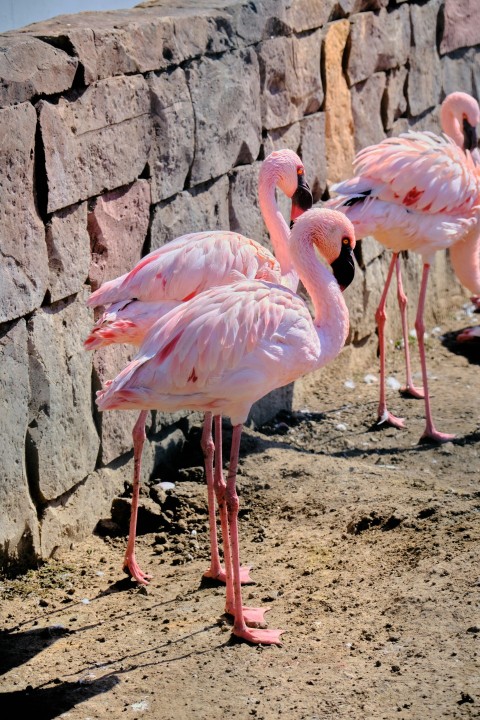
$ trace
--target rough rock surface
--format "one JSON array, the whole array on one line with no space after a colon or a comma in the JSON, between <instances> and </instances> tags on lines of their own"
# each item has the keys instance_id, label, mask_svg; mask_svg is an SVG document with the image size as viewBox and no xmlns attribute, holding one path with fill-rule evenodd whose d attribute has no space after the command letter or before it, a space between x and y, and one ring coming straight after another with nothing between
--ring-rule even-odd
<instances>
[{"instance_id":1,"label":"rough rock surface","mask_svg":"<svg viewBox=\"0 0 480 720\"><path fill-rule=\"evenodd\" d=\"M151 229L151 246L152 250L175 238L190 232L198 232L208 230L217 230L228 229L229 216L228 203L229 182L227 177L223 177L216 181L178 194L172 200L155 205Z\"/></svg>"},{"instance_id":2,"label":"rough rock surface","mask_svg":"<svg viewBox=\"0 0 480 720\"><path fill-rule=\"evenodd\" d=\"M88 276L91 259L90 248L90 240L87 228L87 203L85 202L64 209L53 214L47 226L46 239L48 252L49 272L48 288L49 288L51 303L74 294L80 292Z\"/></svg>"},{"instance_id":3,"label":"rough rock surface","mask_svg":"<svg viewBox=\"0 0 480 720\"><path fill-rule=\"evenodd\" d=\"M92 290L96 289L104 282L115 278L129 271L141 258L150 219L150 187L148 181L140 180L131 185L106 193L98 198L88 217L88 229L91 243L92 255L89 277Z\"/></svg>"},{"instance_id":4,"label":"rough rock surface","mask_svg":"<svg viewBox=\"0 0 480 720\"><path fill-rule=\"evenodd\" d=\"M370 145L378 143L385 138L385 133L382 122L381 111L381 106L386 84L386 77L384 73L376 73L368 79L351 87L351 95L353 119L355 128L355 148L356 152Z\"/></svg>"},{"instance_id":5,"label":"rough rock surface","mask_svg":"<svg viewBox=\"0 0 480 720\"><path fill-rule=\"evenodd\" d=\"M76 97L62 98L55 105L43 100L39 102L41 131L44 146L48 191L48 212L52 212L105 191L133 182L143 171L148 159L151 137L150 104L148 85L142 76L109 78L91 86Z\"/></svg>"},{"instance_id":6,"label":"rough rock surface","mask_svg":"<svg viewBox=\"0 0 480 720\"><path fill-rule=\"evenodd\" d=\"M29 322L30 372L31 396L27 444L30 460L29 474L36 487L41 502L53 500L68 492L94 469L99 445L99 440L92 415L91 372L90 356L83 350L82 343L92 322L92 313L85 308L85 294L81 293L75 301L61 302L36 312Z\"/></svg>"},{"instance_id":7,"label":"rough rock surface","mask_svg":"<svg viewBox=\"0 0 480 720\"><path fill-rule=\"evenodd\" d=\"M28 102L0 110L0 166L2 170L0 178L0 256L2 260L0 264L0 322L9 321L30 312L41 305L47 288L48 276L48 261L44 227L37 210L34 186L34 173L36 114L34 109Z\"/></svg>"},{"instance_id":8,"label":"rough rock surface","mask_svg":"<svg viewBox=\"0 0 480 720\"><path fill-rule=\"evenodd\" d=\"M0 556L2 564L7 565L11 562L32 562L39 551L39 529L36 509L31 499L25 464L25 438L29 416L30 389L27 346L28 337L25 321L21 319L15 323L0 329L0 435L2 442L2 452L0 486L0 503L2 510L0 518Z\"/></svg>"},{"instance_id":9,"label":"rough rock surface","mask_svg":"<svg viewBox=\"0 0 480 720\"><path fill-rule=\"evenodd\" d=\"M325 138L328 181L330 185L350 175L355 152L354 147L354 126L351 105L351 98L347 83L343 73L343 56L350 30L350 23L346 20L340 20L327 26L324 43L326 83L325 92Z\"/></svg>"},{"instance_id":10,"label":"rough rock surface","mask_svg":"<svg viewBox=\"0 0 480 720\"><path fill-rule=\"evenodd\" d=\"M191 170L191 184L195 185L210 179L215 178L232 169L235 165L249 163L256 159L260 148L261 130L259 88L259 68L256 54L252 48L224 55L221 62L217 59L206 57L192 63L188 68L187 77L194 109L196 146L195 155ZM205 103L206 96L210 102Z\"/></svg>"},{"instance_id":11,"label":"rough rock surface","mask_svg":"<svg viewBox=\"0 0 480 720\"><path fill-rule=\"evenodd\" d=\"M480 44L480 7L477 0L445 0L444 17L444 30L439 50L443 53L448 53L459 48L472 46Z\"/></svg>"},{"instance_id":12,"label":"rough rock surface","mask_svg":"<svg viewBox=\"0 0 480 720\"><path fill-rule=\"evenodd\" d=\"M21 103L41 94L50 95L68 90L72 87L78 63L77 59L71 57L61 50L33 37L15 34L2 36L0 54L0 107Z\"/></svg>"},{"instance_id":13,"label":"rough rock surface","mask_svg":"<svg viewBox=\"0 0 480 720\"><path fill-rule=\"evenodd\" d=\"M442 88L442 81L441 62L436 49L436 35L435 31L441 0L434 0L422 6L412 5L411 9L413 46L410 55L410 69L408 79L408 98L411 114L416 117L426 110L438 104Z\"/></svg>"}]
</instances>

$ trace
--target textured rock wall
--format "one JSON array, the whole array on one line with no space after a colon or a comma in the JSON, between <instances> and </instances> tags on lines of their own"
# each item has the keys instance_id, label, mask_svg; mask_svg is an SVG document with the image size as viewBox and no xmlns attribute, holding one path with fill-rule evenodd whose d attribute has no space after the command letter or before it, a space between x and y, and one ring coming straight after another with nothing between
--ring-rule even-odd
<instances>
[{"instance_id":1,"label":"textured rock wall","mask_svg":"<svg viewBox=\"0 0 480 720\"><path fill-rule=\"evenodd\" d=\"M185 231L230 227L267 242L255 195L261 159L274 148L291 147L303 156L316 200L327 196L329 184L349 174L355 151L409 126L438 130L438 107L446 92L461 89L478 96L480 89L480 25L476 0L254 0L190 0L166 2L158 0L124 11L63 16L2 35L0 45L0 413L2 466L0 476L0 555L3 565L48 557L63 543L91 532L100 517L109 515L112 500L131 473L131 430L135 413L112 412L99 417L92 403L95 389L122 366L131 352L112 347L91 357L81 347L94 316L84 307L89 288L126 271L144 254ZM373 239L362 242L362 267L349 294L352 346L363 345L374 336L373 315L387 267L387 256ZM173 437L181 436L188 420L153 413L144 455L146 478ZM444 258L439 259L431 287L431 320L440 321L461 291ZM292 400L292 388L287 388L254 407L253 417L258 423ZM417 259L406 261L407 289L414 292L420 279ZM174 434L164 427L177 422Z\"/></svg>"}]
</instances>

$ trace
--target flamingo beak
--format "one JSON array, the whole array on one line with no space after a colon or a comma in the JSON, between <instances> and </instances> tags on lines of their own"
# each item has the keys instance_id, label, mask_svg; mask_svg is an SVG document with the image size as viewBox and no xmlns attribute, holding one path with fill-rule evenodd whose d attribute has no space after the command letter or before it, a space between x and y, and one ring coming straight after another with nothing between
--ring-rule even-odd
<instances>
[{"instance_id":1,"label":"flamingo beak","mask_svg":"<svg viewBox=\"0 0 480 720\"><path fill-rule=\"evenodd\" d=\"M353 250L349 244L342 245L341 252L337 259L333 262L331 264L334 276L338 283L342 292L350 285L354 278L355 272L355 268Z\"/></svg>"},{"instance_id":2,"label":"flamingo beak","mask_svg":"<svg viewBox=\"0 0 480 720\"><path fill-rule=\"evenodd\" d=\"M463 120L464 147L465 150L473 151L477 148L478 140L476 129L476 127L470 124L465 117Z\"/></svg>"},{"instance_id":3,"label":"flamingo beak","mask_svg":"<svg viewBox=\"0 0 480 720\"><path fill-rule=\"evenodd\" d=\"M297 189L292 197L291 215L290 222L290 228L292 228L294 221L307 210L311 209L313 202L313 197L309 186L304 174L303 173L298 175Z\"/></svg>"}]
</instances>

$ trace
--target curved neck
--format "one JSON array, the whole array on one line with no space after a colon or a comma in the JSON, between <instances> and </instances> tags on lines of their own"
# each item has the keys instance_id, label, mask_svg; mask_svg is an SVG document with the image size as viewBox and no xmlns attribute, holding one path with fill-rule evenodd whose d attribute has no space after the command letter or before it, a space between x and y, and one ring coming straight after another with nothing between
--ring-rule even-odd
<instances>
[{"instance_id":1,"label":"curved neck","mask_svg":"<svg viewBox=\"0 0 480 720\"><path fill-rule=\"evenodd\" d=\"M449 104L441 106L440 121L441 119L441 126L443 130L449 137L453 139L456 144L464 150L464 139L463 132L456 114L452 112Z\"/></svg>"},{"instance_id":2,"label":"curved neck","mask_svg":"<svg viewBox=\"0 0 480 720\"><path fill-rule=\"evenodd\" d=\"M467 233L465 238L455 243L450 249L450 258L455 274L462 285L475 295L480 294L480 229L478 224Z\"/></svg>"},{"instance_id":3,"label":"curved neck","mask_svg":"<svg viewBox=\"0 0 480 720\"><path fill-rule=\"evenodd\" d=\"M266 176L260 172L259 183L259 202L262 215L270 236L275 255L280 265L282 274L282 284L296 292L298 284L298 275L294 267L291 259L289 247L290 231L286 222L277 205L275 194L275 190L276 184L275 179L270 176Z\"/></svg>"},{"instance_id":4,"label":"curved neck","mask_svg":"<svg viewBox=\"0 0 480 720\"><path fill-rule=\"evenodd\" d=\"M319 260L309 239L301 236L290 244L291 256L298 274L312 301L314 308L314 324L319 338L321 351L318 366L322 366L335 358L343 347L349 332L349 317L348 310L339 286L333 275Z\"/></svg>"}]
</instances>

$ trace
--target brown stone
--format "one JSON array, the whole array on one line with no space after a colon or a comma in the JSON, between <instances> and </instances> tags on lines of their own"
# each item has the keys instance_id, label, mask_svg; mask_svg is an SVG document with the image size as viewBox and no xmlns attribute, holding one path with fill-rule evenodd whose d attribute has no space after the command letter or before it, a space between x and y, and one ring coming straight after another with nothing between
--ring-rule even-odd
<instances>
[{"instance_id":1,"label":"brown stone","mask_svg":"<svg viewBox=\"0 0 480 720\"><path fill-rule=\"evenodd\" d=\"M131 185L105 194L97 199L94 207L88 216L88 229L91 241L92 255L89 278L93 290L97 289L103 282L122 275L130 270L141 258L150 218L150 189L148 181L140 180Z\"/></svg>"},{"instance_id":2,"label":"brown stone","mask_svg":"<svg viewBox=\"0 0 480 720\"><path fill-rule=\"evenodd\" d=\"M40 40L17 33L2 35L0 51L0 107L29 100L34 96L42 94L49 95L65 91L71 88L75 75L78 63L77 59L70 57L64 52Z\"/></svg>"},{"instance_id":3,"label":"brown stone","mask_svg":"<svg viewBox=\"0 0 480 720\"><path fill-rule=\"evenodd\" d=\"M407 76L407 70L404 66L390 71L387 75L385 102L384 108L385 112L386 131L390 129L395 121L407 111L407 101L405 95L405 84Z\"/></svg>"},{"instance_id":4,"label":"brown stone","mask_svg":"<svg viewBox=\"0 0 480 720\"><path fill-rule=\"evenodd\" d=\"M148 80L152 96L152 111L154 123L154 130L150 158L150 163L152 182L152 202L155 203L165 199L184 189L185 182L194 156L195 133L193 107L184 72L180 67L171 73L163 73Z\"/></svg>"},{"instance_id":5,"label":"brown stone","mask_svg":"<svg viewBox=\"0 0 480 720\"><path fill-rule=\"evenodd\" d=\"M410 45L410 29L409 6L403 5L396 10L389 13L382 9L378 14L371 12L361 13L352 17L350 54L348 58L347 73L350 85L355 84L366 79L374 73L378 71L386 70L404 65L409 57Z\"/></svg>"},{"instance_id":6,"label":"brown stone","mask_svg":"<svg viewBox=\"0 0 480 720\"><path fill-rule=\"evenodd\" d=\"M338 0L287 0L285 14L285 22L291 30L297 33L322 27L328 20Z\"/></svg>"},{"instance_id":7,"label":"brown stone","mask_svg":"<svg viewBox=\"0 0 480 720\"><path fill-rule=\"evenodd\" d=\"M480 44L480 6L477 0L445 0L444 13L444 31L440 46L440 53L448 53L459 48L472 46Z\"/></svg>"},{"instance_id":8,"label":"brown stone","mask_svg":"<svg viewBox=\"0 0 480 720\"><path fill-rule=\"evenodd\" d=\"M29 321L30 377L32 392L29 416L28 449L32 457L30 472L38 484L38 491L43 500L52 500L71 490L74 485L80 482L95 468L99 445L99 440L92 415L91 370L90 356L83 348L82 343L92 322L92 313L85 308L86 293L81 293L73 302L63 302L37 311Z\"/></svg>"},{"instance_id":9,"label":"brown stone","mask_svg":"<svg viewBox=\"0 0 480 720\"><path fill-rule=\"evenodd\" d=\"M172 200L161 203L155 206L152 222L151 233L151 250L156 249L171 240L187 233L209 230L222 230L229 229L229 220L228 199L229 183L227 177L223 177L212 183L177 194Z\"/></svg>"},{"instance_id":10,"label":"brown stone","mask_svg":"<svg viewBox=\"0 0 480 720\"><path fill-rule=\"evenodd\" d=\"M147 85L142 76L122 77L102 81L89 87L83 94L60 99L55 105L42 100L39 104L40 112L40 124L45 151L45 159L48 187L48 213L98 194L106 189L110 190L133 181L141 174L148 160L151 136L150 99Z\"/></svg>"},{"instance_id":11,"label":"brown stone","mask_svg":"<svg viewBox=\"0 0 480 720\"><path fill-rule=\"evenodd\" d=\"M351 91L352 108L355 131L355 148L356 152L369 145L376 144L385 138L385 131L382 124L381 113L381 105L386 83L386 78L384 73L376 73L367 80L352 86Z\"/></svg>"},{"instance_id":12,"label":"brown stone","mask_svg":"<svg viewBox=\"0 0 480 720\"><path fill-rule=\"evenodd\" d=\"M30 456L25 451L25 440L28 424L28 412L30 397L30 387L28 367L28 339L25 321L23 319L0 330L0 435L2 439L2 456L0 484L0 503L2 510L0 517L0 566L5 567L12 561L19 560L23 562L34 560L39 550L39 531L37 513L31 498L25 464L28 470L30 466Z\"/></svg>"},{"instance_id":13,"label":"brown stone","mask_svg":"<svg viewBox=\"0 0 480 720\"><path fill-rule=\"evenodd\" d=\"M241 51L225 54L219 60L205 57L191 64L186 74L192 99L195 117L195 156L191 170L191 184L196 185L209 179L218 177L239 164L251 163L258 155L261 139L261 129L259 91L260 82L257 56L252 48Z\"/></svg>"},{"instance_id":14,"label":"brown stone","mask_svg":"<svg viewBox=\"0 0 480 720\"><path fill-rule=\"evenodd\" d=\"M354 155L354 128L350 92L342 68L342 62L345 47L350 30L350 23L346 20L341 20L327 25L324 45L326 86L325 91L325 138L327 165L327 177L329 185L351 175Z\"/></svg>"},{"instance_id":15,"label":"brown stone","mask_svg":"<svg viewBox=\"0 0 480 720\"><path fill-rule=\"evenodd\" d=\"M35 110L28 102L0 110L0 259L0 322L8 321L30 312L41 305L47 288L48 274L48 260L44 226L37 212L34 191L34 176L36 115Z\"/></svg>"},{"instance_id":16,"label":"brown stone","mask_svg":"<svg viewBox=\"0 0 480 720\"><path fill-rule=\"evenodd\" d=\"M47 226L46 238L48 251L49 271L48 285L52 302L62 299L80 291L88 276L90 261L90 241L87 229L87 203L81 203L70 207L53 214Z\"/></svg>"},{"instance_id":17,"label":"brown stone","mask_svg":"<svg viewBox=\"0 0 480 720\"><path fill-rule=\"evenodd\" d=\"M263 126L269 129L282 127L298 120L304 116L319 110L323 101L323 92L320 69L321 39L321 30L300 38L282 37L268 40L261 44L259 54L262 81L261 94Z\"/></svg>"}]
</instances>

